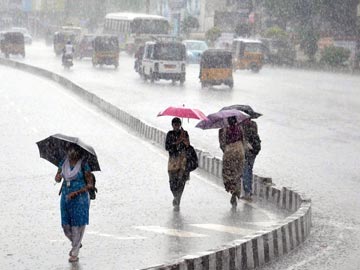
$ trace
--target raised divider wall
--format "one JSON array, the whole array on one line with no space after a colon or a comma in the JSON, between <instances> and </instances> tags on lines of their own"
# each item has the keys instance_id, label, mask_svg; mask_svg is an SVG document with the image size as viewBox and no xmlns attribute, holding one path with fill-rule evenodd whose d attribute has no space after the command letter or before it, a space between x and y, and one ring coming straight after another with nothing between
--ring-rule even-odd
<instances>
[{"instance_id":1,"label":"raised divider wall","mask_svg":"<svg viewBox=\"0 0 360 270\"><path fill-rule=\"evenodd\" d=\"M275 205L279 208L288 210L292 213L289 217L264 231L260 231L248 237L242 238L229 243L218 249L199 253L181 258L177 261L162 265L151 267L146 269L181 270L194 270L217 269L227 270L244 269L253 269L270 262L294 249L306 240L310 233L311 223L311 200L304 195L296 191L286 187L279 189L271 185L271 181L267 178L261 177L254 175L253 184L254 195L260 200L264 200ZM42 76L58 83L85 99L147 139L157 143L160 147L164 147L166 134L165 132L148 125L139 119L118 108L110 103L93 94L77 85L66 78L47 70L22 63L0 58L0 64L29 72L33 74ZM221 179L222 166L222 160L210 154L199 149L195 149L199 159L199 167L217 179Z\"/></svg>"}]
</instances>

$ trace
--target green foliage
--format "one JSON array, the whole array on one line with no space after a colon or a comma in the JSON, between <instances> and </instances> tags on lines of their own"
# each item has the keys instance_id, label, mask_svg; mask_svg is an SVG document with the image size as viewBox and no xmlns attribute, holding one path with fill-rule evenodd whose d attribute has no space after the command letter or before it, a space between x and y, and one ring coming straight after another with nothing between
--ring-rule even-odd
<instances>
[{"instance_id":1,"label":"green foliage","mask_svg":"<svg viewBox=\"0 0 360 270\"><path fill-rule=\"evenodd\" d=\"M351 51L347 49L340 47L331 46L324 49L321 54L321 58L320 62L331 66L338 66L345 65L345 62L349 59Z\"/></svg>"},{"instance_id":2,"label":"green foliage","mask_svg":"<svg viewBox=\"0 0 360 270\"><path fill-rule=\"evenodd\" d=\"M197 18L190 16L186 16L188 17L185 17L181 24L181 29L184 34L188 35L190 33L191 29L195 29L199 28L199 23Z\"/></svg>"},{"instance_id":3,"label":"green foliage","mask_svg":"<svg viewBox=\"0 0 360 270\"><path fill-rule=\"evenodd\" d=\"M317 32L311 24L305 24L300 27L298 31L299 31L300 45L300 47L309 58L310 61L315 61L315 55L318 49L318 47L317 43L320 37L319 33Z\"/></svg>"},{"instance_id":4,"label":"green foliage","mask_svg":"<svg viewBox=\"0 0 360 270\"><path fill-rule=\"evenodd\" d=\"M214 27L210 29L205 33L206 40L211 44L213 44L216 40L217 39L221 36L221 30L219 28L215 27Z\"/></svg>"},{"instance_id":5,"label":"green foliage","mask_svg":"<svg viewBox=\"0 0 360 270\"><path fill-rule=\"evenodd\" d=\"M235 28L235 32L237 36L246 37L250 36L251 34L251 28L249 24L248 24L241 23L237 24Z\"/></svg>"},{"instance_id":6,"label":"green foliage","mask_svg":"<svg viewBox=\"0 0 360 270\"><path fill-rule=\"evenodd\" d=\"M274 27L269 28L265 31L264 35L266 38L279 39L283 40L288 38L288 36L287 32L282 29L281 28L277 26L272 26Z\"/></svg>"}]
</instances>

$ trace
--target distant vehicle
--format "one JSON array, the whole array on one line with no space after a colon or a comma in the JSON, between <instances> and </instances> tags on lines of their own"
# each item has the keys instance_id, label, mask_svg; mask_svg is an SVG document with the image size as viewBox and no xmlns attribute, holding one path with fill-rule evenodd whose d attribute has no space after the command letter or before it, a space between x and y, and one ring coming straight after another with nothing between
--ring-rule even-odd
<instances>
[{"instance_id":1,"label":"distant vehicle","mask_svg":"<svg viewBox=\"0 0 360 270\"><path fill-rule=\"evenodd\" d=\"M71 31L57 31L59 32L55 32L53 40L54 47L54 51L56 55L60 55L62 52L64 48L66 43L69 41L76 47L78 36L75 32Z\"/></svg>"},{"instance_id":2,"label":"distant vehicle","mask_svg":"<svg viewBox=\"0 0 360 270\"><path fill-rule=\"evenodd\" d=\"M1 51L5 56L7 59L11 55L21 55L25 58L25 48L24 35L20 32L4 32L2 35L0 45Z\"/></svg>"},{"instance_id":3,"label":"distant vehicle","mask_svg":"<svg viewBox=\"0 0 360 270\"><path fill-rule=\"evenodd\" d=\"M151 82L162 79L167 80L172 80L174 84L174 82L179 81L181 85L185 82L186 72L186 49L184 44L178 41L150 41L145 43L144 51L144 55L142 61L142 67L141 74L145 80L150 79Z\"/></svg>"},{"instance_id":4,"label":"distant vehicle","mask_svg":"<svg viewBox=\"0 0 360 270\"><path fill-rule=\"evenodd\" d=\"M262 68L264 60L264 50L262 42L260 40L256 40L237 38L233 40L232 46L233 62L233 68L235 72L238 69L249 69L254 72L258 72Z\"/></svg>"},{"instance_id":5,"label":"distant vehicle","mask_svg":"<svg viewBox=\"0 0 360 270\"><path fill-rule=\"evenodd\" d=\"M95 35L87 34L82 37L79 43L76 47L75 52L75 56L81 59L85 57L92 57L93 55L93 42L95 38Z\"/></svg>"},{"instance_id":6,"label":"distant vehicle","mask_svg":"<svg viewBox=\"0 0 360 270\"><path fill-rule=\"evenodd\" d=\"M101 36L96 36L93 42L93 51L92 62L93 66L101 65L114 65L116 69L117 68L119 64L119 44L118 40L116 36L108 35L99 35Z\"/></svg>"},{"instance_id":7,"label":"distant vehicle","mask_svg":"<svg viewBox=\"0 0 360 270\"><path fill-rule=\"evenodd\" d=\"M9 30L12 32L21 32L24 36L25 45L26 44L32 44L32 37L29 33L29 32L26 28L22 27L13 27Z\"/></svg>"},{"instance_id":8,"label":"distant vehicle","mask_svg":"<svg viewBox=\"0 0 360 270\"><path fill-rule=\"evenodd\" d=\"M61 30L64 31L69 31L74 32L77 36L81 36L83 32L82 28L80 27L69 25L63 25L65 26L61 26Z\"/></svg>"},{"instance_id":9,"label":"distant vehicle","mask_svg":"<svg viewBox=\"0 0 360 270\"><path fill-rule=\"evenodd\" d=\"M135 56L134 68L136 72L138 72L141 76L142 64L142 60L144 56L144 47L146 46L140 46L136 52L134 56Z\"/></svg>"},{"instance_id":10,"label":"distant vehicle","mask_svg":"<svg viewBox=\"0 0 360 270\"><path fill-rule=\"evenodd\" d=\"M208 46L206 42L205 41L197 40L184 40L183 43L186 47L187 56L186 61L187 59L187 63L200 63L201 56L204 51L208 49Z\"/></svg>"},{"instance_id":11,"label":"distant vehicle","mask_svg":"<svg viewBox=\"0 0 360 270\"><path fill-rule=\"evenodd\" d=\"M200 65L200 72L199 76L202 88L206 87L209 85L219 85L223 84L227 85L231 88L233 88L234 82L233 83L232 64L232 54L230 51L221 49L207 49L202 55Z\"/></svg>"},{"instance_id":12,"label":"distant vehicle","mask_svg":"<svg viewBox=\"0 0 360 270\"><path fill-rule=\"evenodd\" d=\"M137 51L138 47L145 44L146 41L150 41L152 39L150 37L154 35L160 35L169 34L170 26L168 20L164 17L156 15L143 14L137 13L110 13L105 16L104 33L118 36L120 49L129 53L132 54Z\"/></svg>"},{"instance_id":13,"label":"distant vehicle","mask_svg":"<svg viewBox=\"0 0 360 270\"><path fill-rule=\"evenodd\" d=\"M265 59L266 62L271 64L278 65L290 65L290 66L294 65L294 63L296 59L296 51L295 46L291 44L292 43L287 40L279 39L261 38L260 40L262 41L264 45Z\"/></svg>"}]
</instances>

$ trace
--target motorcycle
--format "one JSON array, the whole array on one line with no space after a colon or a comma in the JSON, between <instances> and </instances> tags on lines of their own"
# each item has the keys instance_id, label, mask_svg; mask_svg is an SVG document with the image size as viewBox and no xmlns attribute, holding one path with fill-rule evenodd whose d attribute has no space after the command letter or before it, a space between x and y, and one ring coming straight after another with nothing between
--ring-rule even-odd
<instances>
[{"instance_id":1,"label":"motorcycle","mask_svg":"<svg viewBox=\"0 0 360 270\"><path fill-rule=\"evenodd\" d=\"M65 66L63 67L68 69L73 66L73 55L64 55L62 59L62 65Z\"/></svg>"}]
</instances>

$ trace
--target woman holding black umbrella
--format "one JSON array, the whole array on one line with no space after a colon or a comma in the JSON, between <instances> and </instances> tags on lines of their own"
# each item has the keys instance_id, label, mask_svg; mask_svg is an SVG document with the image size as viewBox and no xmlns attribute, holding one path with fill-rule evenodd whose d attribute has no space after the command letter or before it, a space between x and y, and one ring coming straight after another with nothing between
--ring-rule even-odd
<instances>
[{"instance_id":1,"label":"woman holding black umbrella","mask_svg":"<svg viewBox=\"0 0 360 270\"><path fill-rule=\"evenodd\" d=\"M87 191L93 187L93 181L90 166L83 159L84 153L82 149L77 145L70 143L67 149L67 156L60 162L58 171L55 177L55 181L59 182L64 179L61 189L61 199L60 203L61 209L61 221L63 230L66 237L71 241L72 247L69 254L69 262L74 262L78 261L79 249L82 247L81 242L85 231L85 227L89 222L89 215L90 199Z\"/></svg>"}]
</instances>

